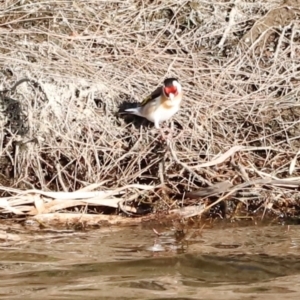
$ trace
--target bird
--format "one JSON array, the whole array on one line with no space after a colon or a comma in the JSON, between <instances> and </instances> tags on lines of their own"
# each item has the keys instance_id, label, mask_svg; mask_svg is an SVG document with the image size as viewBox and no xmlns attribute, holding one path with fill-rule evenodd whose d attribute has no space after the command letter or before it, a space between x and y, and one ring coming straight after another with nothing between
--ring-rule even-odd
<instances>
[{"instance_id":1,"label":"bird","mask_svg":"<svg viewBox=\"0 0 300 300\"><path fill-rule=\"evenodd\" d=\"M179 111L183 95L182 87L177 78L166 78L164 81L162 86L160 86L141 102L139 106L135 108L126 109L123 113L131 114L146 118L148 120L153 123L156 128L161 130L160 123L168 120L172 117Z\"/></svg>"}]
</instances>

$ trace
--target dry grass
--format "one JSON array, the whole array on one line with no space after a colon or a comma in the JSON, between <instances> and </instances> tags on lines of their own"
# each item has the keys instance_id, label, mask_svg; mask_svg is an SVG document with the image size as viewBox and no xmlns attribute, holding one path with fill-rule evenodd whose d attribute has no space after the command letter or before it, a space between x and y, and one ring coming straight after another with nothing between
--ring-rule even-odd
<instances>
[{"instance_id":1,"label":"dry grass","mask_svg":"<svg viewBox=\"0 0 300 300\"><path fill-rule=\"evenodd\" d=\"M21 109L16 103L1 109L1 158L0 175L3 185L21 189L73 192L100 181L102 189L113 190L133 184L167 186L168 190L159 188L146 191L130 187L118 198L141 209L154 208L158 210L175 208L177 204L170 197L220 182L227 181L234 185L266 178L300 180L300 172L298 155L300 131L299 84L300 74L300 8L297 1L258 1L254 3L243 1L142 1L132 0L116 2L112 1L18 1L6 0L0 10L0 90L7 89L25 76L39 84L21 83L13 93L0 94L4 103L4 96L20 101ZM178 77L184 88L185 96L181 111L173 118L175 136L170 145L162 144L155 129L145 121L132 123L117 116L116 112L124 101L139 101L168 76ZM253 210L267 203L277 213L286 205L293 208L285 213L292 214L299 212L297 188L268 186L262 185L258 191L256 186L241 191L235 196ZM221 163L204 165L235 146L241 146L242 151L236 151ZM91 205L90 210L100 211Z\"/></svg>"}]
</instances>

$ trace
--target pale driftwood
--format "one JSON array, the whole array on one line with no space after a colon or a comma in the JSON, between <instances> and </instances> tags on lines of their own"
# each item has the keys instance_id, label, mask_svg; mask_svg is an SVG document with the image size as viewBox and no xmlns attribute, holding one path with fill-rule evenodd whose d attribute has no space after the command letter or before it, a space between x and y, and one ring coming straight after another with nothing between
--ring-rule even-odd
<instances>
[{"instance_id":1,"label":"pale driftwood","mask_svg":"<svg viewBox=\"0 0 300 300\"><path fill-rule=\"evenodd\" d=\"M32 217L32 219L42 223L52 224L57 225L57 224L76 223L82 223L88 225L96 225L102 223L112 225L133 225L141 223L142 219L141 217L137 218L125 218L120 216L110 215L96 215L92 214L58 213L51 213L49 214L43 214Z\"/></svg>"},{"instance_id":2,"label":"pale driftwood","mask_svg":"<svg viewBox=\"0 0 300 300\"><path fill-rule=\"evenodd\" d=\"M160 187L161 186L133 184L121 187L114 190L100 191L87 191L99 186L98 184L94 184L79 191L73 192L46 192L38 190L29 190L25 191L2 187L4 189L12 193L13 191L16 195L0 199L0 208L2 213L13 213L17 215L27 214L28 215L38 215L45 214L67 209L78 206L102 206L116 208L120 208L127 212L131 212L136 213L136 208L128 207L123 205L123 202L130 201L131 198L125 199L119 196L124 195L124 190L129 189L138 189L144 192ZM118 198L112 196L118 194ZM139 193L135 193L136 197L140 194Z\"/></svg>"},{"instance_id":3,"label":"pale driftwood","mask_svg":"<svg viewBox=\"0 0 300 300\"><path fill-rule=\"evenodd\" d=\"M7 233L4 231L0 231L0 240L3 241L13 241L17 242L21 240L20 236L17 234Z\"/></svg>"},{"instance_id":4,"label":"pale driftwood","mask_svg":"<svg viewBox=\"0 0 300 300\"><path fill-rule=\"evenodd\" d=\"M119 191L98 191L78 192L80 191L72 192L47 192L40 190L33 189L31 190L24 190L26 191L9 188L3 188L3 187L0 189L11 192L16 193L16 196L9 197L11 198L15 198L22 195L37 194L38 194L51 198L57 199L57 198L66 200L75 199L93 198L97 197L99 198L103 198L118 194L121 192ZM9 199L8 197L5 199Z\"/></svg>"},{"instance_id":5,"label":"pale driftwood","mask_svg":"<svg viewBox=\"0 0 300 300\"><path fill-rule=\"evenodd\" d=\"M33 189L29 190L20 190L7 187L0 187L0 190L2 190L14 193L18 195L39 194L48 197L57 199L58 198L64 200L72 200L77 199L94 198L103 199L110 196L122 194L120 193L127 189L134 188L145 190L150 190L155 188L158 186L150 185L130 184L132 185L127 185L123 187L117 188L113 190L101 191L81 191L69 192L47 192L40 190ZM6 199L15 198L16 196L6 197Z\"/></svg>"},{"instance_id":6,"label":"pale driftwood","mask_svg":"<svg viewBox=\"0 0 300 300\"><path fill-rule=\"evenodd\" d=\"M41 198L40 200L43 204L41 209L41 205L38 207L35 205L29 213L30 215L34 215L44 213L49 213L74 207L79 206L104 206L109 207L118 208L118 204L121 200L117 198L113 198L111 199L107 199L99 200L95 199L81 200L64 200L56 199L48 203L44 204L44 202Z\"/></svg>"},{"instance_id":7,"label":"pale driftwood","mask_svg":"<svg viewBox=\"0 0 300 300\"><path fill-rule=\"evenodd\" d=\"M1 212L5 214L8 213L12 213L16 215L23 215L24 213L24 208L20 206L19 208L19 206L16 208L17 207L7 206L6 207L2 207L2 211ZM31 205L27 211L31 209L32 207Z\"/></svg>"}]
</instances>

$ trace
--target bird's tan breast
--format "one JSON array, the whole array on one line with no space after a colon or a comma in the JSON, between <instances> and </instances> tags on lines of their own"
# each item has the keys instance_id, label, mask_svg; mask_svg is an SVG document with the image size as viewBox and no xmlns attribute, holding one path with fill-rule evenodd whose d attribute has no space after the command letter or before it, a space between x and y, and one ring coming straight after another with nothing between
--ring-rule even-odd
<instances>
[{"instance_id":1,"label":"bird's tan breast","mask_svg":"<svg viewBox=\"0 0 300 300\"><path fill-rule=\"evenodd\" d=\"M175 96L173 100L170 99L164 96L162 96L161 101L162 106L167 109L173 108L175 106L179 106L181 102L182 98L182 93L179 93L179 94Z\"/></svg>"}]
</instances>

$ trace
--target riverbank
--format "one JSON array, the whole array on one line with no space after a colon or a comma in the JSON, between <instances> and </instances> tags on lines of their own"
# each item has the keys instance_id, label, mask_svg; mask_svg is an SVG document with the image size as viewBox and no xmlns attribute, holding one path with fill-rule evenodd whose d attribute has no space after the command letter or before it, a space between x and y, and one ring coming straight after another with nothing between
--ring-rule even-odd
<instances>
[{"instance_id":1,"label":"riverbank","mask_svg":"<svg viewBox=\"0 0 300 300\"><path fill-rule=\"evenodd\" d=\"M298 1L242 3L212 2L166 1L159 3L131 0L124 3L107 3L98 1L25 3L19 5L7 0L0 14L2 22L0 32L0 104L1 142L0 181L1 204L0 213L3 218L35 218L41 222L80 222L84 219L86 224L141 222L145 219L167 219L176 220L202 217L219 218L234 218L254 216L283 218L298 217L300 213L299 200L300 171L299 166L299 71L300 50L299 9ZM118 112L127 102L140 102L167 77L177 77L183 86L184 96L181 110L164 126L172 128L172 139L163 142L159 133L151 123L137 117L121 117ZM14 88L14 84L23 78L29 78Z\"/></svg>"}]
</instances>

